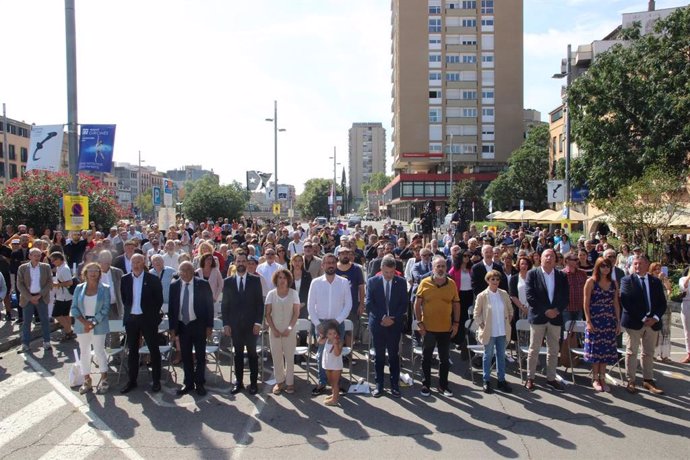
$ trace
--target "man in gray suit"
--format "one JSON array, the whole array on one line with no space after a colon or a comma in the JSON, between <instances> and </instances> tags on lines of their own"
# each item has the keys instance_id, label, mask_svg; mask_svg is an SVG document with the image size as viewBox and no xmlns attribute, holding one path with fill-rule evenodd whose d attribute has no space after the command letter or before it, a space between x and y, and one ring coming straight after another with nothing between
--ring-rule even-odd
<instances>
[{"instance_id":1,"label":"man in gray suit","mask_svg":"<svg viewBox=\"0 0 690 460\"><path fill-rule=\"evenodd\" d=\"M111 251L101 251L98 256L98 262L101 268L102 273L101 278L101 283L109 286L110 290L111 306L109 313L109 319L117 320L123 318L124 309L121 294L120 288L122 276L125 274L120 269L111 265L113 259Z\"/></svg>"},{"instance_id":2,"label":"man in gray suit","mask_svg":"<svg viewBox=\"0 0 690 460\"><path fill-rule=\"evenodd\" d=\"M315 256L314 251L313 244L307 240L304 244L303 248L304 254L304 268L309 272L313 279L323 275L322 261L319 257Z\"/></svg>"},{"instance_id":3,"label":"man in gray suit","mask_svg":"<svg viewBox=\"0 0 690 460\"><path fill-rule=\"evenodd\" d=\"M34 313L34 309L38 310L43 336L44 348L47 352L52 349L50 342L50 324L48 314L48 304L50 300L50 293L53 283L52 272L49 264L40 262L42 254L41 250L33 247L29 252L29 262L19 266L17 274L16 287L20 294L20 305L23 309L22 340L22 347L21 352L28 352L29 348L31 332L31 319Z\"/></svg>"}]
</instances>

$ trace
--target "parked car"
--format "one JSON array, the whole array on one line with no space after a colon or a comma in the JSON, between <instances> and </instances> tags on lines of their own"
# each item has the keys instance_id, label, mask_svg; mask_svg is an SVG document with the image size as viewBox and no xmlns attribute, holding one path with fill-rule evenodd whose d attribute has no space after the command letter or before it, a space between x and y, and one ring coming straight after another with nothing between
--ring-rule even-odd
<instances>
[{"instance_id":1,"label":"parked car","mask_svg":"<svg viewBox=\"0 0 690 460\"><path fill-rule=\"evenodd\" d=\"M322 227L327 225L328 223L328 219L325 217L319 216L321 217L316 217L313 222L315 224Z\"/></svg>"},{"instance_id":2,"label":"parked car","mask_svg":"<svg viewBox=\"0 0 690 460\"><path fill-rule=\"evenodd\" d=\"M352 214L349 218L348 221L348 227L354 227L358 225L361 225L362 221L362 220L361 216Z\"/></svg>"},{"instance_id":3,"label":"parked car","mask_svg":"<svg viewBox=\"0 0 690 460\"><path fill-rule=\"evenodd\" d=\"M376 218L373 213L366 213L364 217L364 220L367 221L374 221Z\"/></svg>"}]
</instances>

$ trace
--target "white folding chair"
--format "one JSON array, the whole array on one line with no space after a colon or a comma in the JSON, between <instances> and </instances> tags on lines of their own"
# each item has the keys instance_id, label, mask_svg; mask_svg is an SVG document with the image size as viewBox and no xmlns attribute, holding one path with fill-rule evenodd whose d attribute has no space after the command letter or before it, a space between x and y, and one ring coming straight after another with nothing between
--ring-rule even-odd
<instances>
[{"instance_id":1,"label":"white folding chair","mask_svg":"<svg viewBox=\"0 0 690 460\"><path fill-rule=\"evenodd\" d=\"M349 375L349 381L352 382L352 371L353 351L351 347L343 346L341 354L342 358L349 357L349 363L348 367ZM344 323L345 335L348 332L353 332L354 325L352 321L348 319L344 319Z\"/></svg>"},{"instance_id":2,"label":"white folding chair","mask_svg":"<svg viewBox=\"0 0 690 460\"><path fill-rule=\"evenodd\" d=\"M478 327L477 322L470 319L465 322L465 328L466 332L465 339L467 343L467 347L469 354L469 370L473 385L475 381L474 377L476 373L480 373L483 377L483 370L477 370L476 372L472 365L472 360L474 356L483 356L485 352L484 345L480 344L470 344L469 337L471 336L469 335L476 336L476 332ZM494 364L492 367L496 365Z\"/></svg>"},{"instance_id":3,"label":"white folding chair","mask_svg":"<svg viewBox=\"0 0 690 460\"><path fill-rule=\"evenodd\" d=\"M295 349L294 356L297 357L299 356L304 358L306 365L306 371L308 384L311 381L310 368L311 346L312 342L311 328L312 324L308 319L300 318L295 325L295 328L298 340L301 332L306 332L307 336L307 346L297 346Z\"/></svg>"},{"instance_id":4,"label":"white folding chair","mask_svg":"<svg viewBox=\"0 0 690 460\"><path fill-rule=\"evenodd\" d=\"M168 320L163 320L159 325L158 332L166 335L168 342L164 345L159 345L159 350L161 357L161 361L166 361L167 363L166 369L168 370L168 378L173 380L176 384L177 380L176 370L172 364L172 354L174 349L171 343L169 333L169 324ZM145 344L139 348L140 361L142 356L150 354L149 344L143 343Z\"/></svg>"},{"instance_id":5,"label":"white folding chair","mask_svg":"<svg viewBox=\"0 0 690 460\"><path fill-rule=\"evenodd\" d=\"M573 355L583 358L585 353L584 348L577 347L573 349L570 345L569 335L572 333L576 334L576 337L581 337L582 341L580 342L584 343L584 338L586 326L586 321L567 321L564 327L566 336L565 338L568 350L568 361L569 365L566 369L566 374L569 368L571 371L571 381L575 384L574 377Z\"/></svg>"},{"instance_id":6,"label":"white folding chair","mask_svg":"<svg viewBox=\"0 0 690 460\"><path fill-rule=\"evenodd\" d=\"M416 344L414 338L411 341L411 349L410 353L411 369L412 379L414 380L416 365L416 359L423 360L423 348L421 344ZM414 332L419 331L418 322L413 319L412 324L413 337L414 336ZM435 359L438 359L438 347L434 348L432 357Z\"/></svg>"},{"instance_id":7,"label":"white folding chair","mask_svg":"<svg viewBox=\"0 0 690 460\"><path fill-rule=\"evenodd\" d=\"M113 357L120 355L120 362L118 368L118 378L116 383L119 383L120 377L122 373L124 363L126 359L126 334L123 322L122 320L109 320L109 333L106 344L105 352L108 359L108 368ZM94 351L92 350L91 354L94 355Z\"/></svg>"},{"instance_id":8,"label":"white folding chair","mask_svg":"<svg viewBox=\"0 0 690 460\"><path fill-rule=\"evenodd\" d=\"M205 350L206 357L209 364L215 364L214 373L218 373L223 380L222 371L220 367L220 342L223 330L223 324L221 319L214 319L211 337L207 339Z\"/></svg>"},{"instance_id":9,"label":"white folding chair","mask_svg":"<svg viewBox=\"0 0 690 460\"><path fill-rule=\"evenodd\" d=\"M523 359L525 362L525 368L526 366L526 362L529 351L529 341L531 337L530 332L531 330L529 321L526 319L519 319L516 324L517 338L518 358L521 380L523 382L525 381L524 374L528 369L523 369ZM526 332L528 337L527 344L521 344L521 336L520 332ZM543 346L540 346L539 355L547 356L547 348Z\"/></svg>"}]
</instances>

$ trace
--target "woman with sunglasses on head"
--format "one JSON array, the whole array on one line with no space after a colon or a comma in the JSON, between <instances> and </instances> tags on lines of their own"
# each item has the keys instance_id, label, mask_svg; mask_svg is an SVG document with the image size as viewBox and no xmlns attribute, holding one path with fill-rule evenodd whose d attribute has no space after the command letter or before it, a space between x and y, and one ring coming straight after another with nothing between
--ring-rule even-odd
<instances>
[{"instance_id":1,"label":"woman with sunglasses on head","mask_svg":"<svg viewBox=\"0 0 690 460\"><path fill-rule=\"evenodd\" d=\"M452 264L448 274L454 281L458 289L458 293L460 300L460 309L461 313L458 334L453 338L453 342L461 347L463 360L468 358L465 339L465 324L469 317L469 308L474 304L474 297L471 282L471 271L470 252L461 249L452 259Z\"/></svg>"},{"instance_id":2,"label":"woman with sunglasses on head","mask_svg":"<svg viewBox=\"0 0 690 460\"><path fill-rule=\"evenodd\" d=\"M584 312L586 323L584 354L584 361L592 364L592 386L597 391L611 391L605 380L607 364L614 365L618 360L616 337L620 334L621 328L619 320L620 312L618 285L611 277L612 263L601 256L595 263L592 274L585 284L584 291Z\"/></svg>"}]
</instances>

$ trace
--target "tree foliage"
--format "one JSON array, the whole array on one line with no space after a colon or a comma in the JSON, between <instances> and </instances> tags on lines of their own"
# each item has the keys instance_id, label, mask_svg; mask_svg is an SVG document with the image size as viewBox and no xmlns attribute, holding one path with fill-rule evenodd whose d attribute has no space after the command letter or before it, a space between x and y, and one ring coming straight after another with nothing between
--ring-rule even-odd
<instances>
[{"instance_id":1,"label":"tree foliage","mask_svg":"<svg viewBox=\"0 0 690 460\"><path fill-rule=\"evenodd\" d=\"M690 137L690 8L680 8L668 17L656 23L655 34L642 35L637 31L627 31L624 37L632 40L624 46L618 45L598 56L586 74L578 78L571 86L568 94L574 139L582 153L573 163L573 176L576 183L587 183L592 198L599 199L612 198L624 187L642 176L649 167L658 166L673 175L686 174Z\"/></svg>"},{"instance_id":2,"label":"tree foliage","mask_svg":"<svg viewBox=\"0 0 690 460\"><path fill-rule=\"evenodd\" d=\"M643 248L647 248L647 243L652 242L657 231L662 234L668 229L682 202L681 197L685 183L684 176L672 175L660 167L653 167L646 170L642 177L619 189L615 198L602 198L594 200L594 204L608 215L611 223L616 229L620 236L626 236L628 241L640 240ZM632 237L637 233L637 238Z\"/></svg>"},{"instance_id":3,"label":"tree foliage","mask_svg":"<svg viewBox=\"0 0 690 460\"><path fill-rule=\"evenodd\" d=\"M311 219L320 216L331 216L331 210L328 204L328 198L331 193L331 189L333 181L328 179L314 178L307 181L303 192L297 200L296 207L300 212L302 216ZM337 194L341 195L342 192L339 187Z\"/></svg>"},{"instance_id":4,"label":"tree foliage","mask_svg":"<svg viewBox=\"0 0 690 460\"><path fill-rule=\"evenodd\" d=\"M472 220L472 203L474 203L475 211L475 217L482 221L488 212L482 197L482 190L480 185L476 182L472 180L462 180L454 184L450 199L448 212L453 212L458 206L460 200L464 201L464 209L468 220Z\"/></svg>"},{"instance_id":5,"label":"tree foliage","mask_svg":"<svg viewBox=\"0 0 690 460\"><path fill-rule=\"evenodd\" d=\"M5 188L0 190L0 214L5 222L15 224L25 224L35 229L37 234L41 234L45 228L55 229L62 219L59 205L61 197L70 190L72 178L67 174L35 170L26 172L23 177L12 180ZM79 174L78 187L80 194L89 198L89 220L95 222L98 228L109 228L121 218L126 216L125 210L119 206L115 197L115 193L98 180L91 176Z\"/></svg>"},{"instance_id":6,"label":"tree foliage","mask_svg":"<svg viewBox=\"0 0 690 460\"><path fill-rule=\"evenodd\" d=\"M378 172L372 174L369 179L369 181L363 184L361 190L365 201L369 191L378 191L383 189L393 179L382 172Z\"/></svg>"},{"instance_id":7,"label":"tree foliage","mask_svg":"<svg viewBox=\"0 0 690 460\"><path fill-rule=\"evenodd\" d=\"M140 215L146 218L152 218L154 211L153 198L152 193L152 189L147 189L142 193L138 195L135 201Z\"/></svg>"},{"instance_id":8,"label":"tree foliage","mask_svg":"<svg viewBox=\"0 0 690 460\"><path fill-rule=\"evenodd\" d=\"M541 125L533 128L524 142L511 156L508 161L508 168L499 174L498 178L490 183L484 194L485 200L493 200L494 210L509 210L516 206L522 198L528 206L537 210L545 208L547 204L547 189L546 184L549 173L549 130L547 125Z\"/></svg>"},{"instance_id":9,"label":"tree foliage","mask_svg":"<svg viewBox=\"0 0 690 460\"><path fill-rule=\"evenodd\" d=\"M183 211L186 217L194 220L198 222L209 218L214 219L223 218L234 219L239 218L245 208L248 201L248 195L244 186L236 182L226 185L220 185L214 177L210 175L202 178L195 182L193 187L187 191L183 204Z\"/></svg>"}]
</instances>

